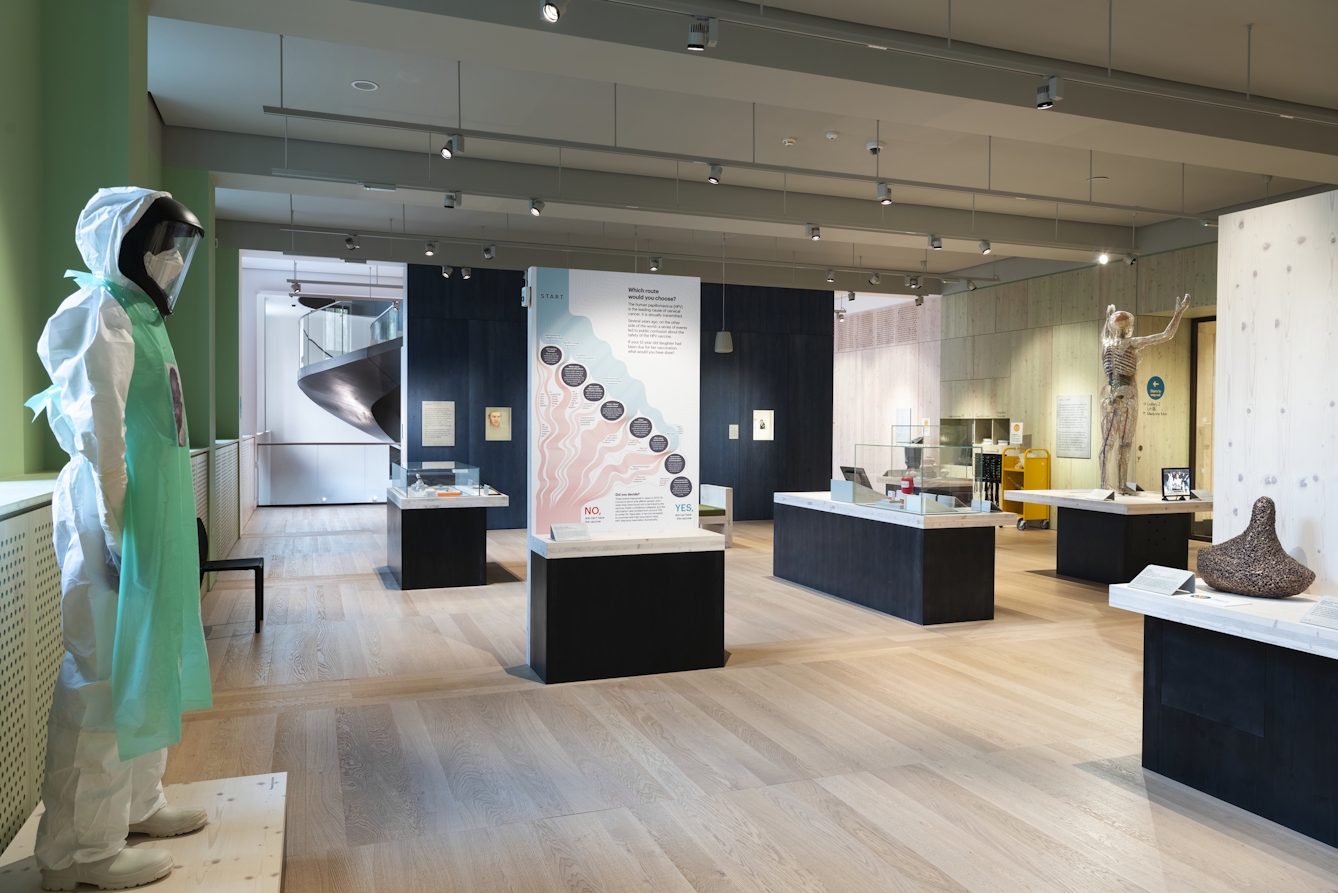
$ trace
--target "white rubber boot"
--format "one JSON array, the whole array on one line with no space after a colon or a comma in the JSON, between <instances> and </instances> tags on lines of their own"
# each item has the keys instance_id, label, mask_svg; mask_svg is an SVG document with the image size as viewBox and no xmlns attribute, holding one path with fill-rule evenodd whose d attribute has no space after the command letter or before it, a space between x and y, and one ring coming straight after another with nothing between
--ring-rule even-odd
<instances>
[{"instance_id":1,"label":"white rubber boot","mask_svg":"<svg viewBox=\"0 0 1338 893\"><path fill-rule=\"evenodd\" d=\"M89 863L75 863L61 870L41 869L43 891L73 891L81 883L93 885L102 890L122 890L150 883L170 874L174 865L171 853L162 849L140 849L127 847L113 857Z\"/></svg>"},{"instance_id":2,"label":"white rubber boot","mask_svg":"<svg viewBox=\"0 0 1338 893\"><path fill-rule=\"evenodd\" d=\"M183 835L197 830L207 824L207 811L200 809L165 805L143 821L129 824L129 834L143 834L156 838L168 838Z\"/></svg>"}]
</instances>

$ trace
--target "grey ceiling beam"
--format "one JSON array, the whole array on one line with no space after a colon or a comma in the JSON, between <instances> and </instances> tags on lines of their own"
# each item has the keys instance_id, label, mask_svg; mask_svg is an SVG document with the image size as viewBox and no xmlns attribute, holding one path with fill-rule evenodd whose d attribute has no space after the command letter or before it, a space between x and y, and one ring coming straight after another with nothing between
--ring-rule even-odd
<instances>
[{"instance_id":1,"label":"grey ceiling beam","mask_svg":"<svg viewBox=\"0 0 1338 893\"><path fill-rule=\"evenodd\" d=\"M480 269L523 270L533 266L648 273L651 253L614 252L596 248L500 244L493 260L483 260L479 241L439 241L435 255L429 259L423 255L421 236L407 237L397 233L358 233L358 250L350 252L345 246L345 233L258 222L218 220L217 231L220 247L281 252L296 255L360 261L371 260ZM920 288L908 289L902 276L885 275L879 285L870 285L862 272L835 268L835 282L828 283L824 269L812 266L729 258L725 260L654 254L662 257L659 273L735 285L809 289L823 291L916 295L941 294L946 282L936 274L919 274ZM991 277L981 276L974 281L987 282Z\"/></svg>"},{"instance_id":2,"label":"grey ceiling beam","mask_svg":"<svg viewBox=\"0 0 1338 893\"><path fill-rule=\"evenodd\" d=\"M1338 110L1324 108L1115 71L1108 76L1104 68L954 41L950 49L942 38L869 26L733 0L575 0L557 25L546 25L539 16L537 0L357 0L369 4L688 55L686 44L687 19L697 14L721 19L719 44L708 51L712 57L732 62L1034 109L1036 88L1042 77L1059 76L1066 80L1064 97L1048 114L1070 115L1328 155L1338 155Z\"/></svg>"},{"instance_id":3,"label":"grey ceiling beam","mask_svg":"<svg viewBox=\"0 0 1338 893\"><path fill-rule=\"evenodd\" d=\"M523 200L537 198L557 203L793 225L796 238L806 223L855 232L914 235L936 234L944 238L1093 251L1129 251L1135 249L1132 227L900 203L884 206L875 201L789 191L702 183L663 178L457 156L449 162L422 152L416 152L168 126L162 139L165 165L241 174L303 178L329 182L391 186L395 188Z\"/></svg>"}]
</instances>

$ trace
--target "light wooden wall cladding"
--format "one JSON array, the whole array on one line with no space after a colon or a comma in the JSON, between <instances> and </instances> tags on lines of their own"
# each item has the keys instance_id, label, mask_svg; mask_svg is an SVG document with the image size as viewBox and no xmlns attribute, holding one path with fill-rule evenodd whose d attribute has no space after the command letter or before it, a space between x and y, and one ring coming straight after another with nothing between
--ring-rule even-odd
<instances>
[{"instance_id":1,"label":"light wooden wall cladding","mask_svg":"<svg viewBox=\"0 0 1338 893\"><path fill-rule=\"evenodd\" d=\"M1006 418L1023 422L1034 446L1054 449L1055 398L1059 395L1089 394L1093 397L1092 459L1053 459L1052 486L1059 488L1091 488L1099 483L1101 369L1098 340L1108 304L1140 314L1138 335L1163 330L1178 295L1190 292L1192 307L1211 307L1216 299L1215 243L1143 258L1133 267L1120 261L944 296L938 314L920 319L936 319L942 337L927 340L922 331L914 358L897 362L872 355L892 342L879 342L874 314L852 327L850 323L863 314L852 315L837 336L834 466L848 462L855 442L885 442L886 433L894 406L916 406L915 418ZM1160 468L1188 465L1190 325L1184 324L1172 343L1145 351L1140 367L1140 416L1134 478L1146 489L1160 488ZM1155 374L1167 384L1165 396L1154 404L1147 397L1147 380ZM930 412L925 391L935 392L938 412ZM937 344L937 368L927 348Z\"/></svg>"},{"instance_id":2,"label":"light wooden wall cladding","mask_svg":"<svg viewBox=\"0 0 1338 893\"><path fill-rule=\"evenodd\" d=\"M833 477L839 477L839 466L853 461L855 443L888 444L897 407L913 408L912 419L939 418L940 346L940 298L929 296L920 308L911 302L848 315L845 322L836 325L834 367Z\"/></svg>"},{"instance_id":3,"label":"light wooden wall cladding","mask_svg":"<svg viewBox=\"0 0 1338 893\"><path fill-rule=\"evenodd\" d=\"M1255 498L1269 495L1277 505L1278 535L1287 550L1302 549L1305 563L1318 575L1311 594L1334 594L1338 587L1338 528L1326 521L1338 517L1338 488L1329 487L1338 440L1338 371L1332 351L1338 329L1338 287L1333 276L1338 260L1338 191L1222 216L1220 223L1214 484L1215 488L1214 539L1218 543L1243 531Z\"/></svg>"}]
</instances>

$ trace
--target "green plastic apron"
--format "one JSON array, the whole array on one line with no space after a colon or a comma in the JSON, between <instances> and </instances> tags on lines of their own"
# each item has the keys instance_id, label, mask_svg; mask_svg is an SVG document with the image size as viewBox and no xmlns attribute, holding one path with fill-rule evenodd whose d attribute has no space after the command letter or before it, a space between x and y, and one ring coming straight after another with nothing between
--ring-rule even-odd
<instances>
[{"instance_id":1,"label":"green plastic apron","mask_svg":"<svg viewBox=\"0 0 1338 893\"><path fill-rule=\"evenodd\" d=\"M200 581L193 480L179 374L163 318L152 301L141 292L81 272L73 277L79 285L107 288L130 317L135 354L126 407L126 455L128 483L124 509L122 559L111 681L118 749L122 761L180 742L182 712L212 706L211 685L200 610L199 587Z\"/></svg>"}]
</instances>

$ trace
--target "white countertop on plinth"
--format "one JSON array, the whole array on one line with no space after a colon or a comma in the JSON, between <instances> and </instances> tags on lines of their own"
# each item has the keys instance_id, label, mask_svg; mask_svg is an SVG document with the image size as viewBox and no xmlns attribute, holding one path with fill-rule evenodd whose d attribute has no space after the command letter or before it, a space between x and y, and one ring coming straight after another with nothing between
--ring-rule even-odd
<instances>
[{"instance_id":1,"label":"white countertop on plinth","mask_svg":"<svg viewBox=\"0 0 1338 893\"><path fill-rule=\"evenodd\" d=\"M618 532L591 531L591 540L558 542L532 533L528 537L531 551L547 559L590 557L604 557L624 555L698 552L703 551L724 551L726 539L722 534L697 528L672 528L661 530Z\"/></svg>"},{"instance_id":2,"label":"white countertop on plinth","mask_svg":"<svg viewBox=\"0 0 1338 893\"><path fill-rule=\"evenodd\" d=\"M878 508L873 505L852 503L833 500L829 491L774 493L774 503L794 506L881 522L924 529L939 529L1016 526L1018 515L1007 512L952 512L929 514L920 514L899 510Z\"/></svg>"},{"instance_id":3,"label":"white countertop on plinth","mask_svg":"<svg viewBox=\"0 0 1338 893\"><path fill-rule=\"evenodd\" d=\"M1228 598L1246 600L1246 604L1235 606L1216 605L1186 596L1166 596L1135 589L1123 584L1112 584L1109 589L1109 604L1113 607L1158 618L1331 658L1338 658L1338 630L1302 623L1300 619L1318 601L1318 597L1304 594L1285 599L1254 598L1226 593L1216 593ZM1199 594L1215 593L1198 579L1196 589Z\"/></svg>"},{"instance_id":4,"label":"white countertop on plinth","mask_svg":"<svg viewBox=\"0 0 1338 893\"><path fill-rule=\"evenodd\" d=\"M0 481L0 517L11 515L36 507L50 503L56 481L55 476L17 480Z\"/></svg>"},{"instance_id":5,"label":"white countertop on plinth","mask_svg":"<svg viewBox=\"0 0 1338 893\"><path fill-rule=\"evenodd\" d=\"M422 509L474 508L481 507L504 507L509 505L509 498L506 494L496 493L492 495L480 496L471 495L411 497L394 487L387 489L387 501L403 510Z\"/></svg>"},{"instance_id":6,"label":"white countertop on plinth","mask_svg":"<svg viewBox=\"0 0 1338 893\"><path fill-rule=\"evenodd\" d=\"M1064 508L1128 515L1163 514L1178 514L1204 512L1210 512L1214 509L1212 500L1196 499L1164 501L1159 495L1115 496L1114 500L1100 500L1088 497L1091 490L1014 490L1005 490L1001 499L1008 501L1051 505Z\"/></svg>"}]
</instances>

